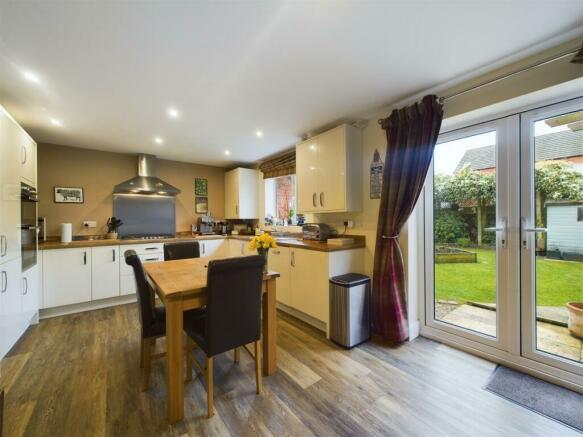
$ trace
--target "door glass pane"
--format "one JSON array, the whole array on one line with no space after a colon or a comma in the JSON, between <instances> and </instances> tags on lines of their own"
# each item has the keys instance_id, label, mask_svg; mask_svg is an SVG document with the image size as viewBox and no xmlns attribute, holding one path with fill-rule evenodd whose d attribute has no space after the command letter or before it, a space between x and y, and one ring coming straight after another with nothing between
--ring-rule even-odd
<instances>
[{"instance_id":1,"label":"door glass pane","mask_svg":"<svg viewBox=\"0 0 583 437\"><path fill-rule=\"evenodd\" d=\"M536 343L539 350L582 363L583 313L583 111L578 111L535 122L534 129L535 164L534 187L534 214L536 227L547 228L547 232L537 232L535 237L536 301Z\"/></svg>"},{"instance_id":2,"label":"door glass pane","mask_svg":"<svg viewBox=\"0 0 583 437\"><path fill-rule=\"evenodd\" d=\"M437 145L434 154L434 286L434 319L490 336L496 337L497 300L496 285L496 235L494 231L485 229L496 225L496 131L471 136Z\"/></svg>"}]
</instances>

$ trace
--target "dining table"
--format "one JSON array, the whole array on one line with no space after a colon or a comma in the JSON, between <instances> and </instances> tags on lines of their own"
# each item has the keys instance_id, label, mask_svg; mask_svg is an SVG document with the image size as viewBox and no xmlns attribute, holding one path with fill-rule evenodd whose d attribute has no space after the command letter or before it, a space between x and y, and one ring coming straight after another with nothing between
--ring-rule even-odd
<instances>
[{"instance_id":1,"label":"dining table","mask_svg":"<svg viewBox=\"0 0 583 437\"><path fill-rule=\"evenodd\" d=\"M166 330L167 390L167 409L169 423L176 423L184 418L184 384L185 376L184 365L185 361L183 341L183 312L205 306L207 299L206 292L208 264L210 260L203 258L191 258L158 262L145 263L144 268L150 282L159 298L166 308ZM262 291L262 367L264 375L271 375L277 370L276 351L276 279L280 274L273 271L268 271L263 274Z\"/></svg>"}]
</instances>

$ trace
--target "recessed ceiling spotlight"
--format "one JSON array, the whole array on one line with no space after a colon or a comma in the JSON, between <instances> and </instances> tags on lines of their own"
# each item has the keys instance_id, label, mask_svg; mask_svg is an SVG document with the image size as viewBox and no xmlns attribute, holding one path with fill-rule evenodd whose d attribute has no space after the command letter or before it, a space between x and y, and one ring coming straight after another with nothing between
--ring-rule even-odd
<instances>
[{"instance_id":1,"label":"recessed ceiling spotlight","mask_svg":"<svg viewBox=\"0 0 583 437\"><path fill-rule=\"evenodd\" d=\"M171 107L167 109L167 113L170 118L176 119L180 116L180 112L175 108Z\"/></svg>"},{"instance_id":2,"label":"recessed ceiling spotlight","mask_svg":"<svg viewBox=\"0 0 583 437\"><path fill-rule=\"evenodd\" d=\"M154 140L155 143L158 144L163 144L164 142L164 140L160 137L155 137Z\"/></svg>"},{"instance_id":3,"label":"recessed ceiling spotlight","mask_svg":"<svg viewBox=\"0 0 583 437\"><path fill-rule=\"evenodd\" d=\"M255 133L257 137L263 137L263 131L259 130L258 129Z\"/></svg>"},{"instance_id":4,"label":"recessed ceiling spotlight","mask_svg":"<svg viewBox=\"0 0 583 437\"><path fill-rule=\"evenodd\" d=\"M51 124L55 126L60 126L58 127L62 126L62 124L60 120L53 118L50 119Z\"/></svg>"},{"instance_id":5,"label":"recessed ceiling spotlight","mask_svg":"<svg viewBox=\"0 0 583 437\"><path fill-rule=\"evenodd\" d=\"M25 72L23 72L23 77L28 81L34 83L38 83L40 82L40 78L35 74L31 72L27 71Z\"/></svg>"},{"instance_id":6,"label":"recessed ceiling spotlight","mask_svg":"<svg viewBox=\"0 0 583 437\"><path fill-rule=\"evenodd\" d=\"M228 150L225 150L224 153L224 154L228 156L232 153Z\"/></svg>"}]
</instances>

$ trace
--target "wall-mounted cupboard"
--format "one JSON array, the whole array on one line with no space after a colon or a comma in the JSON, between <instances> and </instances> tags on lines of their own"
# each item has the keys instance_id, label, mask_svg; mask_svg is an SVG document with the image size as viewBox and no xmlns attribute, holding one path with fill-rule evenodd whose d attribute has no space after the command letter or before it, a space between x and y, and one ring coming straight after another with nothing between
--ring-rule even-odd
<instances>
[{"instance_id":1,"label":"wall-mounted cupboard","mask_svg":"<svg viewBox=\"0 0 583 437\"><path fill-rule=\"evenodd\" d=\"M308 139L296 146L296 172L298 212L303 213L318 213L360 211L362 207L362 149L361 130L352 126L345 124Z\"/></svg>"},{"instance_id":2,"label":"wall-mounted cupboard","mask_svg":"<svg viewBox=\"0 0 583 437\"><path fill-rule=\"evenodd\" d=\"M257 170L242 168L237 168L225 173L225 219L257 219L259 216L258 201L258 192L259 188L260 172Z\"/></svg>"}]
</instances>

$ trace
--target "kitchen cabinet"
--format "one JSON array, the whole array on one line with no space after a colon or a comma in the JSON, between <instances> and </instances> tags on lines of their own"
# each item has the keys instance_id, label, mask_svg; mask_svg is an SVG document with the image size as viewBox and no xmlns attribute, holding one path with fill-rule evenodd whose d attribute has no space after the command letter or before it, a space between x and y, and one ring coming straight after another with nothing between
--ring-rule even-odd
<instances>
[{"instance_id":1,"label":"kitchen cabinet","mask_svg":"<svg viewBox=\"0 0 583 437\"><path fill-rule=\"evenodd\" d=\"M45 250L43 256L43 308L49 308L78 303L91 301L92 295L91 255L91 248L70 248L64 249Z\"/></svg>"},{"instance_id":2,"label":"kitchen cabinet","mask_svg":"<svg viewBox=\"0 0 583 437\"><path fill-rule=\"evenodd\" d=\"M20 173L20 152L19 141L23 131L0 105L0 264L11 261L20 257Z\"/></svg>"},{"instance_id":3,"label":"kitchen cabinet","mask_svg":"<svg viewBox=\"0 0 583 437\"><path fill-rule=\"evenodd\" d=\"M226 240L222 239L210 239L208 240L200 240L199 243L200 256L204 258L216 258L223 257L225 253L225 248Z\"/></svg>"},{"instance_id":4,"label":"kitchen cabinet","mask_svg":"<svg viewBox=\"0 0 583 437\"><path fill-rule=\"evenodd\" d=\"M296 146L296 174L298 213L314 213L358 211L362 209L362 158L361 131L357 128L344 124L307 140Z\"/></svg>"},{"instance_id":5,"label":"kitchen cabinet","mask_svg":"<svg viewBox=\"0 0 583 437\"><path fill-rule=\"evenodd\" d=\"M6 262L0 265L0 358L2 358L11 348L25 331L28 325L27 321L23 321L22 310L21 268L21 261L18 257L17 259Z\"/></svg>"},{"instance_id":6,"label":"kitchen cabinet","mask_svg":"<svg viewBox=\"0 0 583 437\"><path fill-rule=\"evenodd\" d=\"M21 287L22 289L22 309L23 317L26 322L30 322L34 318L36 318L40 303L40 264L36 264L23 272L21 277L22 281Z\"/></svg>"},{"instance_id":7,"label":"kitchen cabinet","mask_svg":"<svg viewBox=\"0 0 583 437\"><path fill-rule=\"evenodd\" d=\"M292 248L290 252L291 261L290 286L291 291L290 302L290 306L316 319L327 323L328 319L328 297L329 291L328 282L329 278L328 257L328 253L316 251Z\"/></svg>"},{"instance_id":8,"label":"kitchen cabinet","mask_svg":"<svg viewBox=\"0 0 583 437\"><path fill-rule=\"evenodd\" d=\"M276 288L277 286L276 300L281 303L288 306L292 306L290 290L290 271L291 265L290 248L286 247L277 247L269 250L268 261L268 268L279 273L280 277L276 279Z\"/></svg>"},{"instance_id":9,"label":"kitchen cabinet","mask_svg":"<svg viewBox=\"0 0 583 437\"><path fill-rule=\"evenodd\" d=\"M91 248L91 277L92 281L91 288L92 291L91 296L92 300L102 299L119 296L120 288L120 253L119 246L105 246L101 247L95 247Z\"/></svg>"},{"instance_id":10,"label":"kitchen cabinet","mask_svg":"<svg viewBox=\"0 0 583 437\"><path fill-rule=\"evenodd\" d=\"M257 254L257 252L248 248L249 240L230 239L228 242L228 256L244 256Z\"/></svg>"},{"instance_id":11,"label":"kitchen cabinet","mask_svg":"<svg viewBox=\"0 0 583 437\"><path fill-rule=\"evenodd\" d=\"M22 179L28 184L36 188L36 165L37 147L35 142L23 131L21 131L19 136L20 158L21 167L20 168L20 174Z\"/></svg>"},{"instance_id":12,"label":"kitchen cabinet","mask_svg":"<svg viewBox=\"0 0 583 437\"><path fill-rule=\"evenodd\" d=\"M363 273L364 267L364 249L354 249L330 252L325 252L281 246L270 250L268 261L269 269L279 272L280 276L277 280L277 302L285 305L279 307L284 311L288 311L293 315L318 328L327 330L329 319L329 278L335 276L347 273Z\"/></svg>"},{"instance_id":13,"label":"kitchen cabinet","mask_svg":"<svg viewBox=\"0 0 583 437\"><path fill-rule=\"evenodd\" d=\"M130 250L134 250L142 262L143 263L157 262L164 261L163 243L150 243L144 244L124 245L120 246L120 256L124 258L119 265L119 295L123 296L128 295L136 294L136 286L133 268L125 263L125 251Z\"/></svg>"},{"instance_id":14,"label":"kitchen cabinet","mask_svg":"<svg viewBox=\"0 0 583 437\"><path fill-rule=\"evenodd\" d=\"M255 219L259 217L258 193L259 185L259 170L241 168L237 168L225 173L225 219Z\"/></svg>"}]
</instances>

